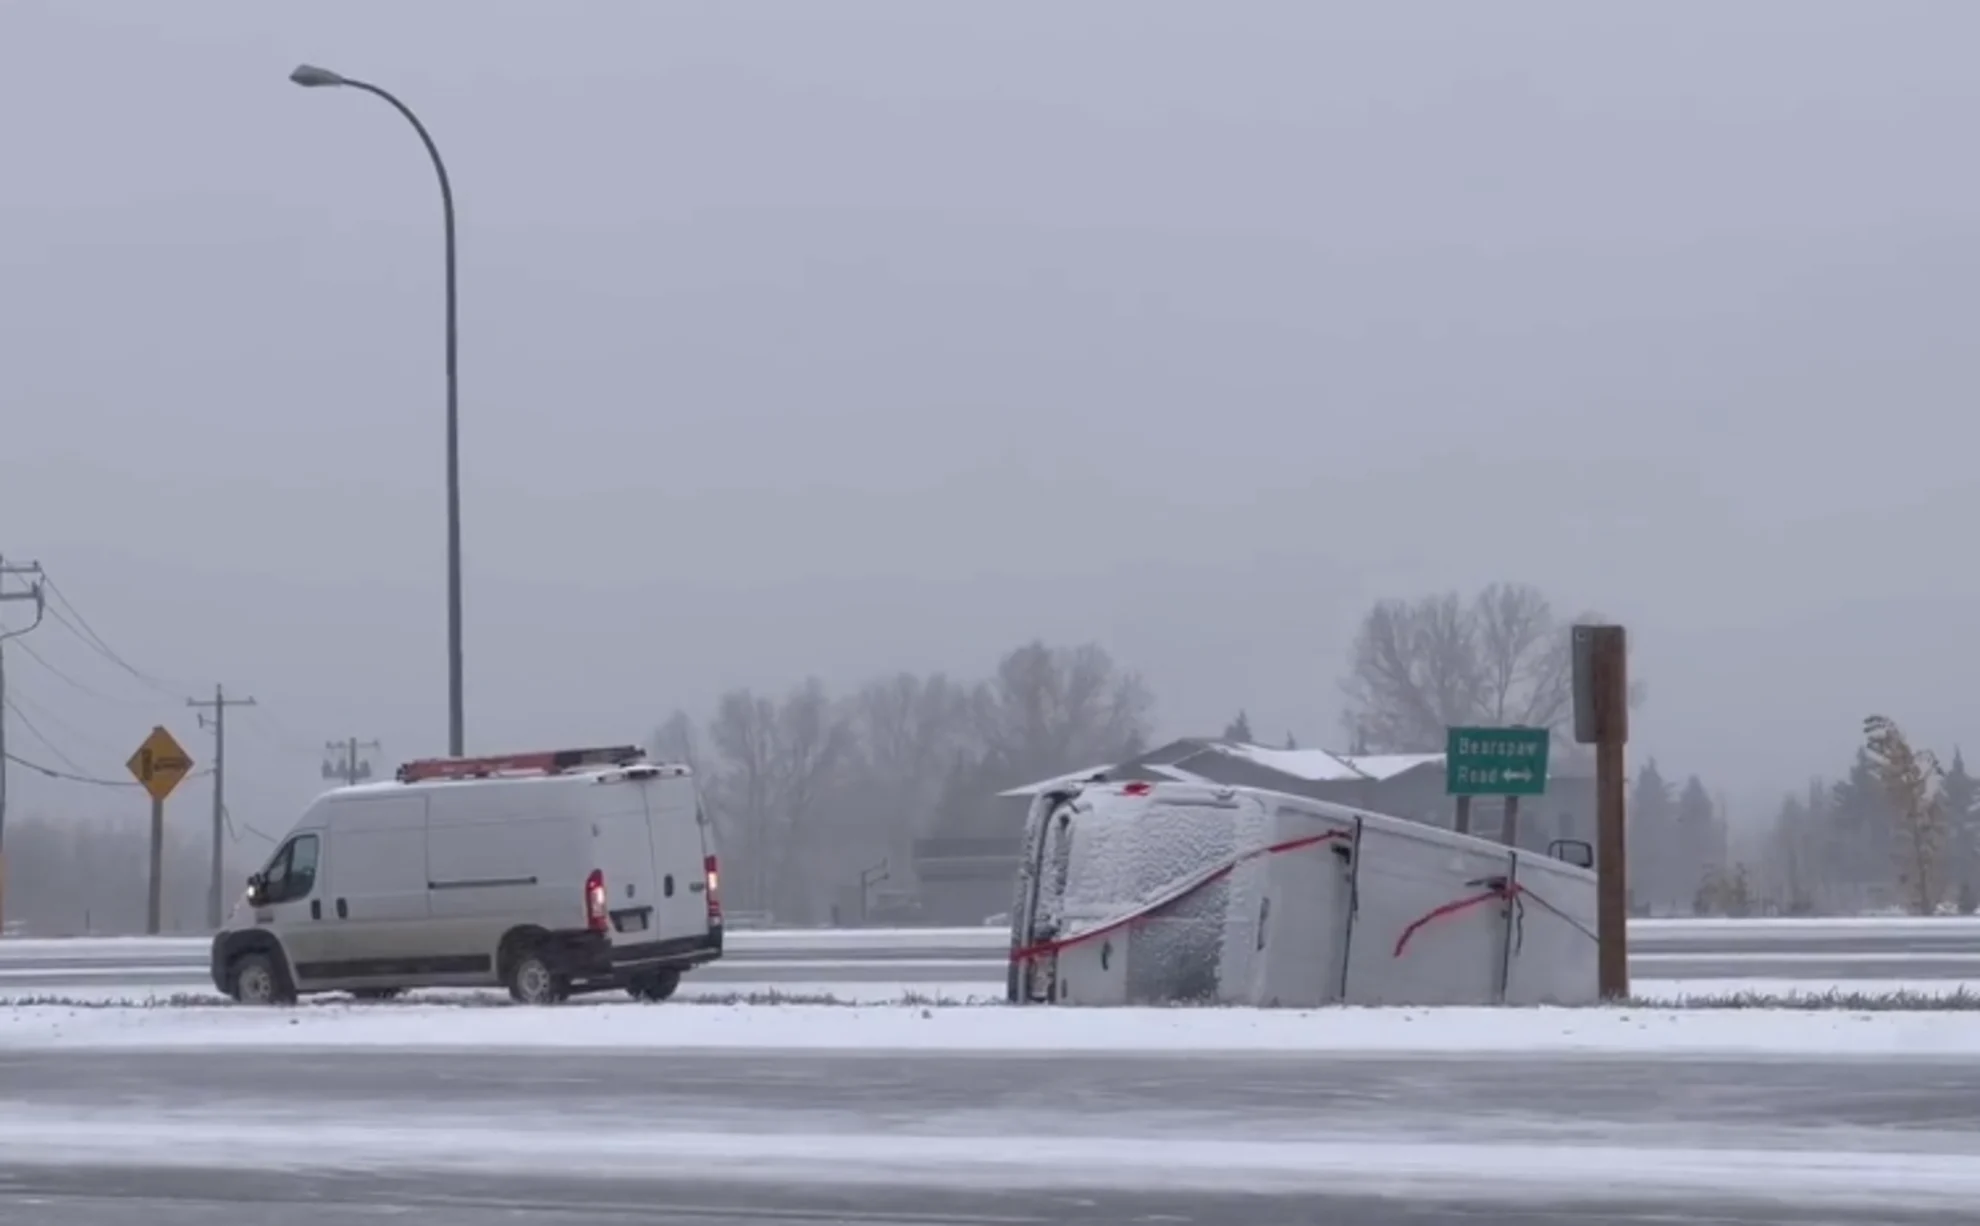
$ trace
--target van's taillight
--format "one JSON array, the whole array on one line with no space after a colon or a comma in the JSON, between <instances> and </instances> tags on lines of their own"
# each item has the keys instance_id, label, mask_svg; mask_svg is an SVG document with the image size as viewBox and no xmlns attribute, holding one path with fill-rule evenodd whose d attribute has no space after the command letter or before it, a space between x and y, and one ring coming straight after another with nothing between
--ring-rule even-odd
<instances>
[{"instance_id":1,"label":"van's taillight","mask_svg":"<svg viewBox=\"0 0 1980 1226\"><path fill-rule=\"evenodd\" d=\"M605 879L602 870L593 869L585 882L585 906L587 927L590 931L604 933L609 931L609 922Z\"/></svg>"},{"instance_id":2,"label":"van's taillight","mask_svg":"<svg viewBox=\"0 0 1980 1226\"><path fill-rule=\"evenodd\" d=\"M719 895L719 875L718 856L711 854L704 857L706 910L708 919L711 924L719 924L722 919L722 913Z\"/></svg>"}]
</instances>

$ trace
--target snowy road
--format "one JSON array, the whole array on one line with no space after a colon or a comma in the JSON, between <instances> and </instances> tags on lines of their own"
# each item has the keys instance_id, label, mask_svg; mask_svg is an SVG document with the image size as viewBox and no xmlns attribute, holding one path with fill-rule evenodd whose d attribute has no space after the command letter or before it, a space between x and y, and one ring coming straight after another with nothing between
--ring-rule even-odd
<instances>
[{"instance_id":1,"label":"snowy road","mask_svg":"<svg viewBox=\"0 0 1980 1226\"><path fill-rule=\"evenodd\" d=\"M53 1170L0 1175L0 1208L10 1226L202 1226L251 1218L296 1226L373 1226L382 1220L414 1221L423 1226L800 1226L825 1223L872 1226L1340 1226L1674 1226L1972 1226L1970 1210L1836 1212L1816 1207L1713 1198L1675 1202L1665 1199L1562 1203L1425 1201L1351 1194L1288 1195L1107 1189L1095 1191L769 1184L675 1180L662 1182L558 1179L552 1176L341 1175L337 1176L127 1169L108 1176Z\"/></svg>"},{"instance_id":2,"label":"snowy road","mask_svg":"<svg viewBox=\"0 0 1980 1226\"><path fill-rule=\"evenodd\" d=\"M255 1206L293 1226L332 1226L411 1208L429 1223L553 1222L677 1222L1203 1223L1348 1222L1378 1226L1646 1221L1680 1212L1687 1222L1792 1223L1969 1221L1980 1183L1980 1071L1968 1060L1867 1061L1596 1057L1105 1056L988 1053L273 1049L145 1051L50 1047L0 1053L0 1218L13 1226L190 1226Z\"/></svg>"}]
</instances>

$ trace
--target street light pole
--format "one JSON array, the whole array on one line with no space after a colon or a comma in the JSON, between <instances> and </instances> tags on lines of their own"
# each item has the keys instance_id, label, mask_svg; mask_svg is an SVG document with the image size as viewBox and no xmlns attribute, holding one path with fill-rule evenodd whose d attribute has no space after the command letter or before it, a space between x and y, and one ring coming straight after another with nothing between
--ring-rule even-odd
<instances>
[{"instance_id":1,"label":"street light pole","mask_svg":"<svg viewBox=\"0 0 1980 1226\"><path fill-rule=\"evenodd\" d=\"M449 754L456 757L464 756L463 613L460 515L455 210L449 176L437 146L416 114L389 91L373 84L310 65L299 65L290 75L291 82L304 87L346 87L368 93L388 103L412 126L429 154L438 179L443 208L445 267L446 467L448 594L449 722Z\"/></svg>"}]
</instances>

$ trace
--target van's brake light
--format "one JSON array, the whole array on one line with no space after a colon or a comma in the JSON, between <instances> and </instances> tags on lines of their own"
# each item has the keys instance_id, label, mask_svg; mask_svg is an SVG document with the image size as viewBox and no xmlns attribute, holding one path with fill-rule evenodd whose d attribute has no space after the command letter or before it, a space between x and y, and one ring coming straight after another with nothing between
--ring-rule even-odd
<instances>
[{"instance_id":1,"label":"van's brake light","mask_svg":"<svg viewBox=\"0 0 1980 1226\"><path fill-rule=\"evenodd\" d=\"M606 883L602 870L594 869L585 880L584 895L587 929L592 932L609 933L609 918L607 908Z\"/></svg>"},{"instance_id":2,"label":"van's brake light","mask_svg":"<svg viewBox=\"0 0 1980 1226\"><path fill-rule=\"evenodd\" d=\"M719 894L719 870L718 857L712 853L704 857L706 910L708 921L712 927L722 923L722 912Z\"/></svg>"}]
</instances>

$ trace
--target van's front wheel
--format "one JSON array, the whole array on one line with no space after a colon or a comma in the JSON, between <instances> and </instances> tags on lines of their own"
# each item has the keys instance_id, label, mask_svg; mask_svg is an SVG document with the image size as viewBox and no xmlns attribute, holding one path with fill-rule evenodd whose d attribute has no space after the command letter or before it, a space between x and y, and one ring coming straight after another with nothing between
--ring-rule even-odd
<instances>
[{"instance_id":1,"label":"van's front wheel","mask_svg":"<svg viewBox=\"0 0 1980 1226\"><path fill-rule=\"evenodd\" d=\"M296 997L279 963L271 955L264 953L248 953L234 961L230 981L230 994L237 1003L254 1006L267 1006L293 1003Z\"/></svg>"},{"instance_id":2,"label":"van's front wheel","mask_svg":"<svg viewBox=\"0 0 1980 1226\"><path fill-rule=\"evenodd\" d=\"M569 996L569 983L565 978L555 973L541 954L530 950L517 954L510 966L507 985L512 999L518 1003L528 1005L547 1005L561 1002Z\"/></svg>"},{"instance_id":3,"label":"van's front wheel","mask_svg":"<svg viewBox=\"0 0 1980 1226\"><path fill-rule=\"evenodd\" d=\"M681 973L677 970L662 970L643 974L631 980L626 989L635 1000L651 1002L665 1001L675 993L680 983Z\"/></svg>"}]
</instances>

